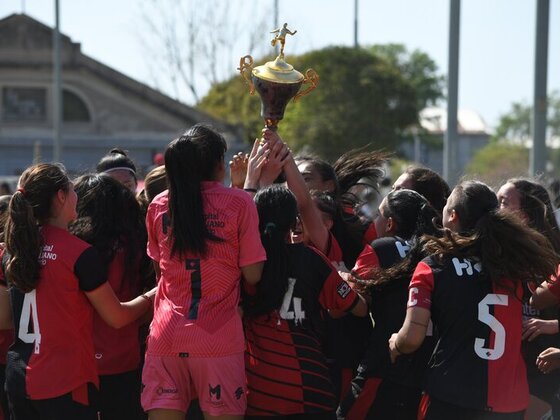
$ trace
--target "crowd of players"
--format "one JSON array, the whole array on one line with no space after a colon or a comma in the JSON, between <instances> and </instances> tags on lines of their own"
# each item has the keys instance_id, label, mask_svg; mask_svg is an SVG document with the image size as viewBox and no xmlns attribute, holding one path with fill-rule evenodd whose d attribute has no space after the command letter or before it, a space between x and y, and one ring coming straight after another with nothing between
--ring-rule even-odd
<instances>
[{"instance_id":1,"label":"crowd of players","mask_svg":"<svg viewBox=\"0 0 560 420\"><path fill-rule=\"evenodd\" d=\"M560 284L556 280L560 256L560 234L549 193L538 181L510 179L495 192L483 182L464 180L451 190L438 174L426 168L410 167L396 179L390 192L372 207L370 197L378 195L386 155L375 152L351 151L332 165L313 156L295 156L276 132L265 129L248 155L237 154L228 165L223 161L227 145L218 131L197 124L167 146L163 165L150 171L138 196L136 166L123 150L115 149L102 158L94 172L71 181L61 164L37 164L25 170L13 195L1 197L0 344L3 419L192 419L260 419L272 417L290 419L524 419L528 408L560 418L560 340L556 305L560 296ZM229 169L232 186L222 184Z\"/></svg>"}]
</instances>

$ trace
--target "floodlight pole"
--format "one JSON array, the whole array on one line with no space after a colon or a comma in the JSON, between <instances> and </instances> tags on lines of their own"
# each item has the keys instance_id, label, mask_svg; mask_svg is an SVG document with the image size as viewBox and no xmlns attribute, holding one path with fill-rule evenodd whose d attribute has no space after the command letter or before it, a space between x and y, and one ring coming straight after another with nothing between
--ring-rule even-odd
<instances>
[{"instance_id":1,"label":"floodlight pole","mask_svg":"<svg viewBox=\"0 0 560 420\"><path fill-rule=\"evenodd\" d=\"M458 125L457 119L458 111L458 88L459 54L460 22L460 0L450 0L449 40L448 61L448 90L447 113L447 129L444 136L444 147L443 176L450 186L454 186L458 179L457 168L457 159Z\"/></svg>"},{"instance_id":2,"label":"floodlight pole","mask_svg":"<svg viewBox=\"0 0 560 420\"><path fill-rule=\"evenodd\" d=\"M355 0L354 3L354 48L358 48L359 45L358 40L358 0Z\"/></svg>"},{"instance_id":3,"label":"floodlight pole","mask_svg":"<svg viewBox=\"0 0 560 420\"><path fill-rule=\"evenodd\" d=\"M62 157L61 155L62 149L61 128L62 124L62 120L61 116L62 112L61 71L60 33L59 10L59 0L55 0L55 26L53 34L53 112L52 116L53 120L53 162L62 162Z\"/></svg>"},{"instance_id":4,"label":"floodlight pole","mask_svg":"<svg viewBox=\"0 0 560 420\"><path fill-rule=\"evenodd\" d=\"M531 176L536 176L545 172L547 155L546 144L547 112L547 81L548 47L549 17L550 4L549 0L537 0L536 38L535 51L534 88L533 104L532 127L533 146L531 150L529 170Z\"/></svg>"}]
</instances>

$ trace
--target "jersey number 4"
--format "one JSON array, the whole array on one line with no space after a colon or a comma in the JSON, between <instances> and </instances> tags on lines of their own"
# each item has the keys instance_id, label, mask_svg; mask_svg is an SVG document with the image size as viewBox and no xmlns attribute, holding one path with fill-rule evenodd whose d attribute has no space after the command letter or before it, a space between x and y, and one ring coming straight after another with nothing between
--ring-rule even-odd
<instances>
[{"instance_id":1,"label":"jersey number 4","mask_svg":"<svg viewBox=\"0 0 560 420\"><path fill-rule=\"evenodd\" d=\"M24 298L18 332L18 338L25 343L34 343L34 353L39 354L40 350L41 336L38 317L36 294L36 290L26 293ZM30 327L30 320L32 320L32 332L29 331Z\"/></svg>"},{"instance_id":2,"label":"jersey number 4","mask_svg":"<svg viewBox=\"0 0 560 420\"><path fill-rule=\"evenodd\" d=\"M489 326L494 333L494 348L488 348L484 347L485 343L485 339L481 338L475 338L474 349L475 353L481 358L487 360L497 360L504 354L505 348L506 332L504 327L494 316L490 314L490 305L497 305L508 306L508 296L500 294L488 294L485 298L480 301L478 305L478 320Z\"/></svg>"},{"instance_id":3,"label":"jersey number 4","mask_svg":"<svg viewBox=\"0 0 560 420\"><path fill-rule=\"evenodd\" d=\"M294 278L289 278L288 288L284 296L282 305L280 311L280 318L287 320L293 320L297 326L299 324L305 319L305 311L302 310L302 299L298 297L293 297L294 287L295 287L296 279ZM293 311L290 311L290 307L293 302Z\"/></svg>"}]
</instances>

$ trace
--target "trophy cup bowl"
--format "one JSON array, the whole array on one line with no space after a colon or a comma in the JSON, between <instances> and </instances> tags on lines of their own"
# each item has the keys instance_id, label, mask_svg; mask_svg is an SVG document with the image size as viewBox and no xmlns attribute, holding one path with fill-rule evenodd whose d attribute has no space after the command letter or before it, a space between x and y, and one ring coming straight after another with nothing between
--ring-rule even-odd
<instances>
[{"instance_id":1,"label":"trophy cup bowl","mask_svg":"<svg viewBox=\"0 0 560 420\"><path fill-rule=\"evenodd\" d=\"M294 35L297 31L291 32L287 29L287 24L282 28L272 32L280 32L271 42L273 47L278 40L281 44L281 51L274 61L270 61L260 66L253 68L253 59L249 54L241 58L239 70L243 78L250 88L250 94L254 94L255 89L261 98L261 115L265 122L265 126L276 131L278 123L283 117L288 102L292 99L296 100L313 90L318 85L319 77L313 69L308 69L304 75L295 69L284 60L284 43L286 34ZM302 85L310 84L305 89L301 90Z\"/></svg>"}]
</instances>

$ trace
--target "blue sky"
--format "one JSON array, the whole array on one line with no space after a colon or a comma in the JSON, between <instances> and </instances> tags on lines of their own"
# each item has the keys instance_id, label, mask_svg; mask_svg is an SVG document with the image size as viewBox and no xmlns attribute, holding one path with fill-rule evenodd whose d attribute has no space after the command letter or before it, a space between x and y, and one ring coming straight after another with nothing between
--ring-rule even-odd
<instances>
[{"instance_id":1,"label":"blue sky","mask_svg":"<svg viewBox=\"0 0 560 420\"><path fill-rule=\"evenodd\" d=\"M533 88L536 0L463 0L461 6L461 19L459 107L478 111L490 126L495 126L500 114L509 110L513 101L531 101ZM144 33L139 15L139 4L148 0L61 0L61 30L81 45L84 53L140 81L154 85L153 77L148 69L146 53L141 44L139 33ZM420 49L428 53L437 63L442 73L447 73L447 48L449 0L360 0L359 42L364 45L378 43L403 43L410 49ZM298 53L331 45L353 45L353 0L279 0L280 8L279 20L289 22L289 26L299 32L289 43L290 53ZM550 14L548 91L560 90L560 2L552 0ZM0 0L0 18L13 13L20 13L24 3L26 13L51 26L54 21L54 0ZM262 14L271 9L272 0L258 0L253 4ZM244 14L248 26L257 11L248 9ZM264 33L262 43L269 43L269 33ZM237 57L231 64L232 73L238 64Z\"/></svg>"}]
</instances>

